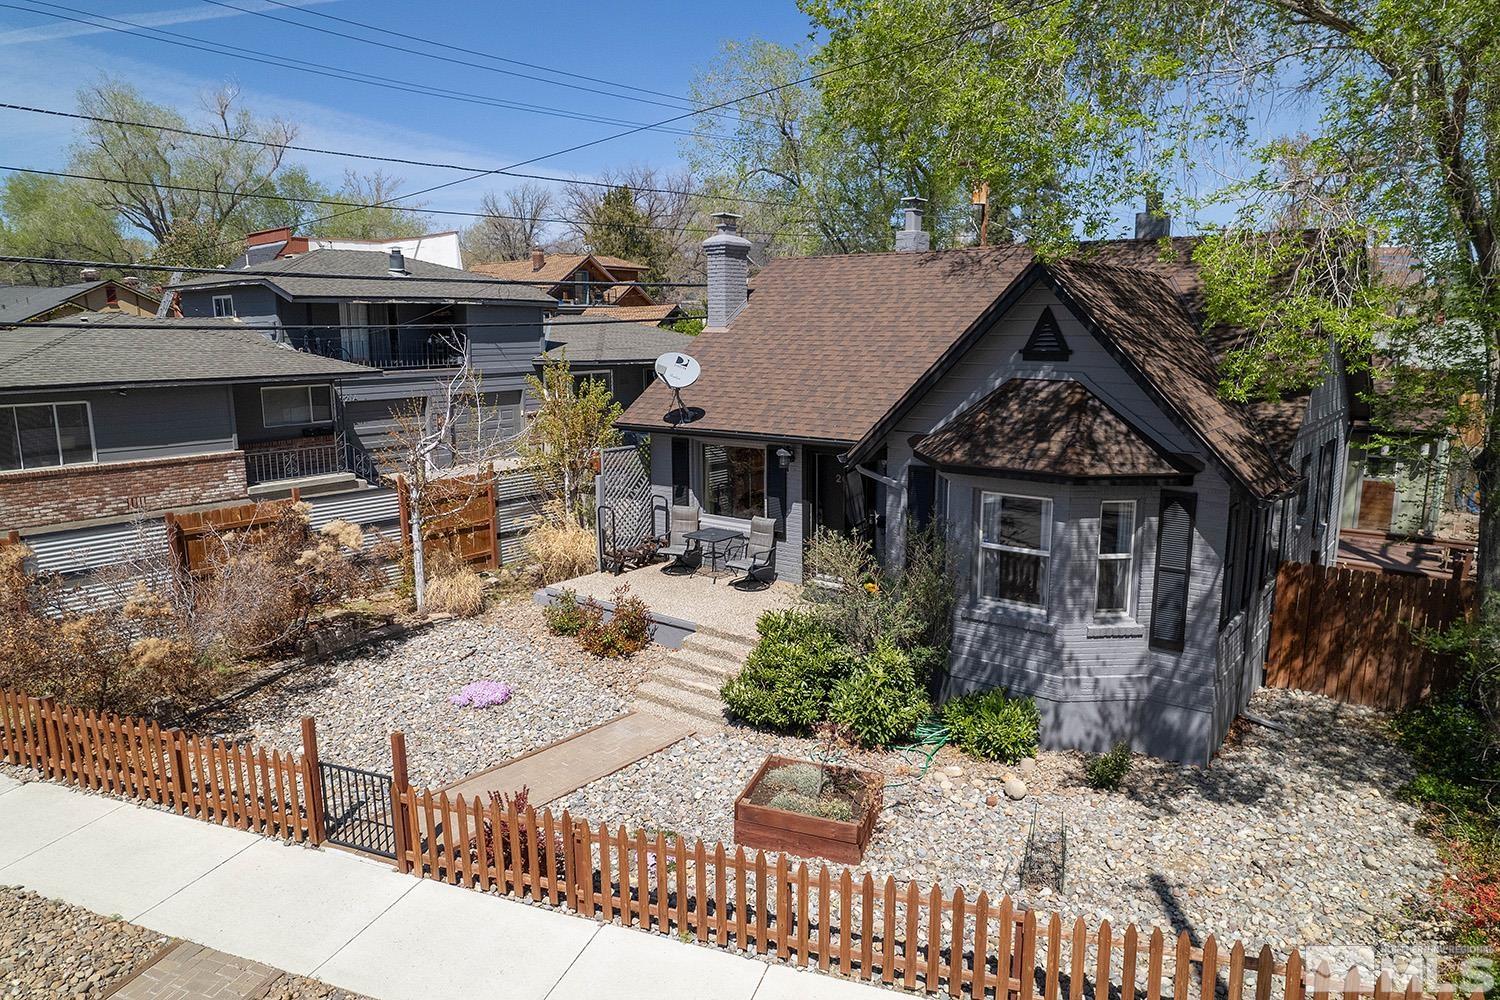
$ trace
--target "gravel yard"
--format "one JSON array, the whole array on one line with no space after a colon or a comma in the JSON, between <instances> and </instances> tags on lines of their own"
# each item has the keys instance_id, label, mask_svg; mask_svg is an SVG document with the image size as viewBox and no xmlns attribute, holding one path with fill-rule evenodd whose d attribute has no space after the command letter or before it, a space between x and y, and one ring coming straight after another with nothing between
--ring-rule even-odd
<instances>
[{"instance_id":1,"label":"gravel yard","mask_svg":"<svg viewBox=\"0 0 1500 1000\"><path fill-rule=\"evenodd\" d=\"M544 632L538 608L517 597L473 620L441 622L414 634L313 665L203 722L222 734L293 750L300 749L300 719L309 714L318 720L319 756L328 761L380 771L390 770L389 735L393 730L405 731L412 783L437 787L623 713L630 689L663 653L653 648L624 663L599 660ZM458 708L448 702L464 685L481 680L502 681L515 689L508 703L489 709Z\"/></svg>"},{"instance_id":2,"label":"gravel yard","mask_svg":"<svg viewBox=\"0 0 1500 1000\"><path fill-rule=\"evenodd\" d=\"M1083 783L1080 755L1044 752L1028 780L1028 798L1010 802L999 789L1010 768L977 763L947 748L920 782L911 767L893 755L857 757L854 762L884 770L894 785L865 862L869 871L967 890L1005 891L1044 910L1182 929L1261 944L1360 943L1424 936L1409 913L1423 909L1424 889L1441 870L1431 843L1413 831L1417 812L1396 797L1410 770L1374 713L1300 693L1265 690L1256 696L1251 711L1287 727L1287 733L1243 723L1210 769L1183 767L1138 757L1121 792L1095 792ZM732 803L769 750L814 757L820 744L740 730L690 739L554 803L580 817L731 841ZM1063 893L1017 891L1017 872L1034 811L1044 832L1067 824L1066 880Z\"/></svg>"},{"instance_id":3,"label":"gravel yard","mask_svg":"<svg viewBox=\"0 0 1500 1000\"><path fill-rule=\"evenodd\" d=\"M120 920L99 916L87 910L51 900L17 887L0 886L0 997L4 1000L49 1000L66 997L101 997L107 995L116 983L159 951L168 940L164 936Z\"/></svg>"}]
</instances>

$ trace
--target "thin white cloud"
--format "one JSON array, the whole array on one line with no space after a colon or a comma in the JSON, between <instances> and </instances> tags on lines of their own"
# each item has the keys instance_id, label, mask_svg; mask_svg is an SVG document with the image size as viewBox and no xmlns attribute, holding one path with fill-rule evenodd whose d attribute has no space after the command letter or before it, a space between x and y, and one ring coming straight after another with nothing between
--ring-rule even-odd
<instances>
[{"instance_id":1,"label":"thin white cloud","mask_svg":"<svg viewBox=\"0 0 1500 1000\"><path fill-rule=\"evenodd\" d=\"M127 20L144 27L159 27L240 16L244 11L275 9L273 5L257 0L244 0L240 5L245 9L239 12L221 7L202 5L144 12L121 16L121 20ZM54 23L0 32L0 46L47 41L80 36L108 33L114 29L100 25L82 24L72 21L61 21ZM288 0L300 7L337 2L337 0ZM38 13L45 15L45 8L38 8ZM118 12L112 12L108 16L116 16Z\"/></svg>"}]
</instances>

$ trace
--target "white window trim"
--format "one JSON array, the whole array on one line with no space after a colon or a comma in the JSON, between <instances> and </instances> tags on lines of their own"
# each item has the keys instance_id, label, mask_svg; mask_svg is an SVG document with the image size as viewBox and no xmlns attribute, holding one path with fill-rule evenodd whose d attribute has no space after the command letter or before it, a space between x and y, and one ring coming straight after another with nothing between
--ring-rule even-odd
<instances>
[{"instance_id":1,"label":"white window trim","mask_svg":"<svg viewBox=\"0 0 1500 1000\"><path fill-rule=\"evenodd\" d=\"M695 477L698 488L697 499L704 516L729 521L738 521L748 523L748 519L728 514L708 513L706 501L709 495L707 448L718 447L725 450L734 448L766 451L765 446L747 442L724 441L722 442L700 442L698 449L698 466ZM772 457L768 455L762 469L762 480L761 484L762 506L758 516L766 517L766 505L769 501L769 462Z\"/></svg>"},{"instance_id":2,"label":"white window trim","mask_svg":"<svg viewBox=\"0 0 1500 1000\"><path fill-rule=\"evenodd\" d=\"M992 597L980 592L979 599L987 605L1014 609L1031 614L1045 613L1048 609L1048 600L1051 581L1051 545L1053 534L1053 521L1054 501L1052 497L981 490L978 507L975 512L977 549L976 556L977 562L975 579L977 588L983 587L983 554L986 549L1017 554L1040 556L1044 561L1040 605ZM1042 513L1043 542L1046 548L1032 549L984 541L984 513L985 499L1000 498L1002 509L1006 498L1040 501L1044 504Z\"/></svg>"},{"instance_id":3,"label":"white window trim","mask_svg":"<svg viewBox=\"0 0 1500 1000\"><path fill-rule=\"evenodd\" d=\"M1099 529L1096 541L1096 572L1094 617L1096 621L1111 623L1134 623L1135 597L1135 553L1137 533L1139 526L1137 500L1126 500L1101 500ZM1105 561L1125 561L1128 565L1126 576L1126 605L1124 610L1100 610L1098 606L1098 589L1101 564ZM1102 548L1102 526L1104 509L1109 505L1128 506L1130 510L1131 530L1128 551L1123 553L1103 553Z\"/></svg>"},{"instance_id":4,"label":"white window trim","mask_svg":"<svg viewBox=\"0 0 1500 1000\"><path fill-rule=\"evenodd\" d=\"M43 469L55 469L98 464L97 442L95 434L90 401L79 399L44 402L0 404L0 409L15 409L45 406L52 408L55 443L59 460L57 465L28 467L24 465L24 456L20 456L19 438L17 442L18 455L23 463L20 468L0 470L0 474L35 471ZM60 427L57 420L56 410L57 406L72 406L79 405L84 407L88 426L90 449L90 459L86 462L63 463L60 435Z\"/></svg>"},{"instance_id":5,"label":"white window trim","mask_svg":"<svg viewBox=\"0 0 1500 1000\"><path fill-rule=\"evenodd\" d=\"M232 293L223 295L214 295L212 298L213 309L215 318L232 318L237 316L234 305ZM220 302L227 304L227 311L220 312Z\"/></svg>"},{"instance_id":6,"label":"white window trim","mask_svg":"<svg viewBox=\"0 0 1500 1000\"><path fill-rule=\"evenodd\" d=\"M262 415L262 426L267 428L278 427L292 427L327 424L333 424L333 395L331 387L321 383L294 384L264 385L260 389L260 399ZM265 392L273 390L287 390L290 389L302 389L307 392L309 416L307 421L272 422L268 419L265 401ZM312 390L322 388L328 390L330 417L326 420L313 419Z\"/></svg>"}]
</instances>

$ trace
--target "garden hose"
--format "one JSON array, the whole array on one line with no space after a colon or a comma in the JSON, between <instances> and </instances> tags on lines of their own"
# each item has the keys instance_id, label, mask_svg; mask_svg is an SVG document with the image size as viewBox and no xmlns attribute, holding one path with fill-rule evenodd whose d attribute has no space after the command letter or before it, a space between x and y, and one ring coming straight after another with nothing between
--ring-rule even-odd
<instances>
[{"instance_id":1,"label":"garden hose","mask_svg":"<svg viewBox=\"0 0 1500 1000\"><path fill-rule=\"evenodd\" d=\"M920 769L915 777L907 780L886 783L885 788L896 788L922 779L930 769L936 756L950 740L950 732L946 724L936 715L917 727L913 733L913 742L891 748L896 752L906 756L908 760L914 762L917 758L921 758Z\"/></svg>"}]
</instances>

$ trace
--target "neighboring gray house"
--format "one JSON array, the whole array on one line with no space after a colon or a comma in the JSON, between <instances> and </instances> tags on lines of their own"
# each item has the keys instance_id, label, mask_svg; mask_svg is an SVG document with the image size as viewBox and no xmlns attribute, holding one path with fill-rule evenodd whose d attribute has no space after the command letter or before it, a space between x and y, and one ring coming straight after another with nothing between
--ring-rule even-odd
<instances>
[{"instance_id":1,"label":"neighboring gray house","mask_svg":"<svg viewBox=\"0 0 1500 1000\"><path fill-rule=\"evenodd\" d=\"M544 312L557 306L555 300L527 284L503 284L489 277L402 256L400 251L317 249L255 262L253 266L200 276L173 285L184 317L236 317L245 324L278 328L266 334L301 351L383 369L383 378L344 385L340 390L340 422L351 446L364 456L376 456L389 440L393 411L414 399L420 406L467 357L481 376L487 410L484 418L518 434L522 428L525 380L543 346Z\"/></svg>"},{"instance_id":2,"label":"neighboring gray house","mask_svg":"<svg viewBox=\"0 0 1500 1000\"><path fill-rule=\"evenodd\" d=\"M537 359L538 367L546 359L566 357L572 372L579 378L597 378L606 382L618 402L627 407L655 380L654 361L668 352L692 354L697 339L693 336L654 326L611 320L608 316L568 314L549 318L546 330L546 351Z\"/></svg>"},{"instance_id":3,"label":"neighboring gray house","mask_svg":"<svg viewBox=\"0 0 1500 1000\"><path fill-rule=\"evenodd\" d=\"M1338 370L1312 394L1274 404L1237 405L1219 396L1217 362L1241 331L1202 328L1201 283L1184 238L1165 262L1158 236L1085 245L1075 258L1044 264L1023 245L931 252L914 203L894 253L773 260L746 290L748 244L727 217L707 242L710 320L694 352L704 372L678 408L664 386L650 385L619 422L624 429L652 434L652 488L671 502L701 505L705 522L746 529L748 516L769 513L780 521L779 573L800 580L804 539L819 529L866 532L882 556L899 559L907 523L944 522L958 560L960 597L943 697L996 686L1037 697L1046 745L1101 750L1122 739L1155 756L1206 762L1261 680L1276 566L1284 559L1332 563L1337 545L1337 471L1343 467L1350 403Z\"/></svg>"},{"instance_id":4,"label":"neighboring gray house","mask_svg":"<svg viewBox=\"0 0 1500 1000\"><path fill-rule=\"evenodd\" d=\"M353 483L333 442L334 386L381 377L374 369L280 347L232 320L176 321L166 330L156 318L107 313L78 313L59 321L0 330L0 532L108 519L131 519L194 506L283 493L298 485L310 493ZM74 328L79 323L98 323L98 328Z\"/></svg>"}]
</instances>

